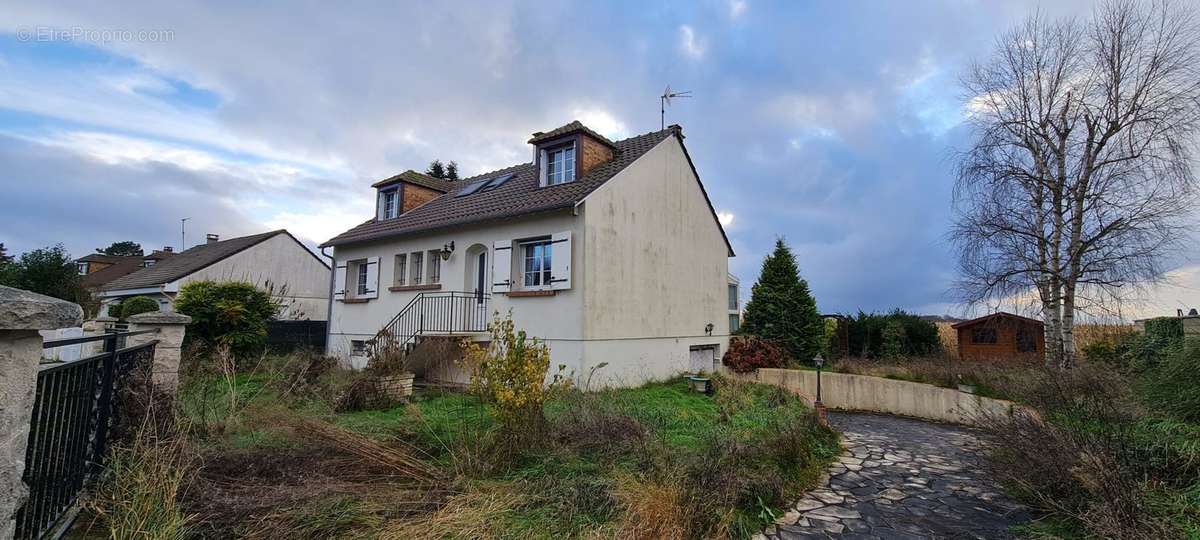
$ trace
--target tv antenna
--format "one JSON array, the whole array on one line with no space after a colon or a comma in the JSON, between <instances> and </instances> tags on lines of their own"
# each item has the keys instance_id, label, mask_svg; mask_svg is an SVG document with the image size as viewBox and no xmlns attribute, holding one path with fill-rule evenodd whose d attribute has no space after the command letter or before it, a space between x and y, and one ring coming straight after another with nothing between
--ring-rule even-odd
<instances>
[{"instance_id":1,"label":"tv antenna","mask_svg":"<svg viewBox=\"0 0 1200 540\"><path fill-rule=\"evenodd\" d=\"M185 224L186 226L186 221L191 219L190 217L181 218L181 247L180 245L181 252L186 250L186 231Z\"/></svg>"},{"instance_id":2,"label":"tv antenna","mask_svg":"<svg viewBox=\"0 0 1200 540\"><path fill-rule=\"evenodd\" d=\"M669 105L672 98L689 98L693 97L691 91L685 91L673 92L670 86L668 84L660 98L660 129L665 129L665 107Z\"/></svg>"}]
</instances>

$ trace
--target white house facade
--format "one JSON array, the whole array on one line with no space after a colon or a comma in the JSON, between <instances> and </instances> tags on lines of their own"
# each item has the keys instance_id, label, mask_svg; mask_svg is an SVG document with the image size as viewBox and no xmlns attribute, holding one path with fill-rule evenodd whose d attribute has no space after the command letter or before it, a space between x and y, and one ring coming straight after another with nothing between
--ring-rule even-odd
<instances>
[{"instance_id":1,"label":"white house facade","mask_svg":"<svg viewBox=\"0 0 1200 540\"><path fill-rule=\"evenodd\" d=\"M446 185L410 171L379 184L377 217L325 243L335 260L329 326L328 353L362 366L372 343L385 338L412 346L429 337L460 334L469 339L487 339L486 326L494 313L511 314L517 328L549 344L553 369L560 365L580 380L591 375L593 384L632 385L685 372L717 369L729 336L727 260L733 253L684 146L678 126L613 143L576 122L533 138L535 161ZM462 383L465 375L444 364L423 375ZM442 191L414 206L405 197L424 188Z\"/></svg>"},{"instance_id":2,"label":"white house facade","mask_svg":"<svg viewBox=\"0 0 1200 540\"><path fill-rule=\"evenodd\" d=\"M195 246L114 280L102 286L98 293L102 303L101 313L106 313L109 305L134 296L147 296L158 301L162 311L172 311L175 297L181 288L189 282L207 280L222 282L235 281L247 282L272 291L281 304L280 320L325 320L328 313L330 267L284 229L224 240L209 234L206 243Z\"/></svg>"}]
</instances>

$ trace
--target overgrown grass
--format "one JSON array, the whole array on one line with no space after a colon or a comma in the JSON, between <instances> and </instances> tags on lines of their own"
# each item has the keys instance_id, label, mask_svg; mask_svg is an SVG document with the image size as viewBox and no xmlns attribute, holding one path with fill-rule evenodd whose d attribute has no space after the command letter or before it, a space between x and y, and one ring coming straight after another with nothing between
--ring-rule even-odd
<instances>
[{"instance_id":1,"label":"overgrown grass","mask_svg":"<svg viewBox=\"0 0 1200 540\"><path fill-rule=\"evenodd\" d=\"M221 425L204 431L196 445L208 459L222 462L207 469L209 494L200 489L188 496L201 524L225 533L257 537L267 525L300 536L322 535L343 523L354 535L402 538L643 538L749 537L779 515L802 491L812 486L838 450L835 434L817 425L811 411L796 397L774 387L720 380L715 395L696 394L682 379L652 383L639 388L590 392L570 391L547 402L544 439L515 453L496 451L498 425L492 408L472 395L441 391L419 392L410 403L383 410L335 412L336 391L309 391L325 384L316 378L303 386L279 382L286 370L275 367L229 377L220 374L196 381L185 391L182 408L193 421ZM318 422L378 441L382 447L412 447L415 455L451 478L436 495L420 496L401 490L399 497L433 504L400 512L380 506L378 497L364 496L372 491L398 489L385 471L373 472L338 487L337 456L354 454L295 427L302 422ZM210 513L228 512L223 505L207 506L204 497L235 498L256 487L264 494L241 515L210 522ZM320 489L304 484L285 489L279 483L296 482L288 469L313 469L311 477L331 477ZM224 486L226 472L241 460L249 472L236 480L245 486ZM345 459L345 473L360 471L355 459Z\"/></svg>"}]
</instances>

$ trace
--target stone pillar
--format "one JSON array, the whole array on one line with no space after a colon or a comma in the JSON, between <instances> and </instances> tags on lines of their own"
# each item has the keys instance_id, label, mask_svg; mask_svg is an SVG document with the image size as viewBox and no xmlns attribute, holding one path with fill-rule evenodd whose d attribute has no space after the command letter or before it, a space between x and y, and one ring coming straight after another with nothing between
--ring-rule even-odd
<instances>
[{"instance_id":1,"label":"stone pillar","mask_svg":"<svg viewBox=\"0 0 1200 540\"><path fill-rule=\"evenodd\" d=\"M22 481L39 364L43 351L43 339L38 331L76 326L82 319L82 309L76 304L18 289L0 286L0 539L12 538L15 533L15 514L28 496L28 488Z\"/></svg>"},{"instance_id":2,"label":"stone pillar","mask_svg":"<svg viewBox=\"0 0 1200 540\"><path fill-rule=\"evenodd\" d=\"M103 316L99 316L94 319L83 322L82 326L85 336L90 336L103 335L106 331L107 326L118 321L115 317ZM81 358L85 358L99 354L103 351L104 341L95 341L83 344L81 354Z\"/></svg>"},{"instance_id":3,"label":"stone pillar","mask_svg":"<svg viewBox=\"0 0 1200 540\"><path fill-rule=\"evenodd\" d=\"M155 386L174 394L178 387L178 374L181 357L181 350L187 324L191 322L191 317L176 312L148 312L129 317L129 332L158 329L158 333L127 337L126 346L133 346L157 339L152 369L152 378Z\"/></svg>"}]
</instances>

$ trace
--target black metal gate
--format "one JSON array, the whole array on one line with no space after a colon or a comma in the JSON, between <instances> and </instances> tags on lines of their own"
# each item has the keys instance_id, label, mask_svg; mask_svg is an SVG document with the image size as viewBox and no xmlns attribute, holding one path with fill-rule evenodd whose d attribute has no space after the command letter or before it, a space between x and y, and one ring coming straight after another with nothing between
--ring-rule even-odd
<instances>
[{"instance_id":1,"label":"black metal gate","mask_svg":"<svg viewBox=\"0 0 1200 540\"><path fill-rule=\"evenodd\" d=\"M38 373L23 479L30 490L29 497L16 516L16 539L36 539L53 530L62 530L60 521L72 510L81 491L103 465L111 429L119 423L120 395L135 369L150 369L157 341L124 348L125 337L157 332L148 330L44 342L45 349L98 341L104 341L104 352L75 361L45 365Z\"/></svg>"}]
</instances>

